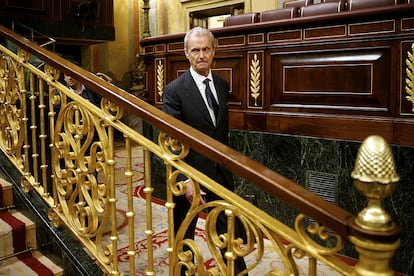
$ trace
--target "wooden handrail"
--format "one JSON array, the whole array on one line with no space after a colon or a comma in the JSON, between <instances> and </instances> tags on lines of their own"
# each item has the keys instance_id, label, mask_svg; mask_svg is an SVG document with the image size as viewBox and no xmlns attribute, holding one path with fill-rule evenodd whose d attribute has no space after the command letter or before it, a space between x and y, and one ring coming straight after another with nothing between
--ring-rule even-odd
<instances>
[{"instance_id":1,"label":"wooden handrail","mask_svg":"<svg viewBox=\"0 0 414 276\"><path fill-rule=\"evenodd\" d=\"M391 233L387 232L382 235L372 231L365 231L353 222L356 218L353 214L332 203L328 202L289 179L209 137L165 113L153 106L115 86L110 84L91 73L69 62L56 54L50 52L14 33L6 27L0 25L0 32L3 37L36 56L51 66L63 72L70 73L76 79L128 112L133 113L155 127L188 145L192 148L230 170L236 175L240 176L275 197L280 199L326 226L331 228L341 236L346 236L353 232L363 233L369 236L371 240L382 240L386 238L394 237L397 233Z\"/></svg>"}]
</instances>

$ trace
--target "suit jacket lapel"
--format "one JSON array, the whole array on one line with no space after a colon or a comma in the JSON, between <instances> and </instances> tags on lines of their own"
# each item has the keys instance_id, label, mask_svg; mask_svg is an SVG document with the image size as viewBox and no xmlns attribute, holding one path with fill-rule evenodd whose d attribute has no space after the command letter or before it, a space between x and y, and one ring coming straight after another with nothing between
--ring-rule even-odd
<instances>
[{"instance_id":1,"label":"suit jacket lapel","mask_svg":"<svg viewBox=\"0 0 414 276\"><path fill-rule=\"evenodd\" d=\"M187 71L186 74L185 86L187 97L188 95L187 99L192 102L195 106L199 106L200 108L200 113L204 119L208 120L212 125L214 125L209 113L209 111L204 101L194 80L191 75L190 71ZM219 114L220 112L220 107L219 109Z\"/></svg>"}]
</instances>

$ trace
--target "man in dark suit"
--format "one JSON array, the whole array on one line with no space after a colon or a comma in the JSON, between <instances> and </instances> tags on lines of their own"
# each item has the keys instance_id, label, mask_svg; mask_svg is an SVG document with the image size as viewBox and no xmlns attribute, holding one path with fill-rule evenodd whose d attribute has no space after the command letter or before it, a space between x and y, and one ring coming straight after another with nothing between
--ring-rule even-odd
<instances>
[{"instance_id":1,"label":"man in dark suit","mask_svg":"<svg viewBox=\"0 0 414 276\"><path fill-rule=\"evenodd\" d=\"M225 144L228 144L228 132L229 128L227 103L229 91L227 81L212 72L211 67L215 53L215 39L211 32L204 28L196 27L187 32L184 41L185 54L190 64L190 69L166 86L163 95L163 111L175 117L189 125ZM234 185L232 174L224 168L191 149L185 161L228 189L233 191ZM193 186L187 182L185 195L175 198L174 219L174 229L176 234L185 217L193 199ZM218 233L227 233L227 222L225 214L221 214L216 225ZM202 191L202 197L200 204L220 198L216 195L209 191ZM235 262L235 275L247 268L242 257L238 257ZM194 232L197 220L195 219L186 234L185 238L194 239ZM236 226L236 237L242 237L241 228ZM181 176L180 181L186 181L185 177Z\"/></svg>"},{"instance_id":2,"label":"man in dark suit","mask_svg":"<svg viewBox=\"0 0 414 276\"><path fill-rule=\"evenodd\" d=\"M64 74L64 80L66 84L71 90L84 98L88 100L92 103L98 106L100 106L101 96L93 91L87 88L81 83L68 74Z\"/></svg>"}]
</instances>

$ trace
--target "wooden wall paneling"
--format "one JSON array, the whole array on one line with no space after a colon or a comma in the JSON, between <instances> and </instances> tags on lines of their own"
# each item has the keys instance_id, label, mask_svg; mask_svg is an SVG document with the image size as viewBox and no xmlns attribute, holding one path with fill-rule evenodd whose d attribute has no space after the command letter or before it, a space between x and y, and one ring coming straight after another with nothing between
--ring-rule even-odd
<instances>
[{"instance_id":1,"label":"wooden wall paneling","mask_svg":"<svg viewBox=\"0 0 414 276\"><path fill-rule=\"evenodd\" d=\"M244 112L241 110L231 110L230 108L229 115L229 127L232 129L246 129L245 120L245 112Z\"/></svg>"},{"instance_id":2,"label":"wooden wall paneling","mask_svg":"<svg viewBox=\"0 0 414 276\"><path fill-rule=\"evenodd\" d=\"M244 129L251 131L261 131L268 128L267 123L267 114L264 112L245 112L244 115L245 127Z\"/></svg>"},{"instance_id":3,"label":"wooden wall paneling","mask_svg":"<svg viewBox=\"0 0 414 276\"><path fill-rule=\"evenodd\" d=\"M246 97L244 93L246 89L244 85L246 82L246 53L238 51L225 51L221 52L217 52L213 63L212 70L219 75L225 79L226 79L229 85L230 94L228 102L229 108L240 109L246 108Z\"/></svg>"},{"instance_id":4,"label":"wooden wall paneling","mask_svg":"<svg viewBox=\"0 0 414 276\"><path fill-rule=\"evenodd\" d=\"M155 104L155 97L154 93L155 89L155 81L156 77L154 65L154 59L153 59L148 56L143 56L143 61L145 65L146 70L145 77L145 82L144 93L145 93L142 98L146 101L157 106L157 104ZM150 53L154 52L149 48L153 48L151 47L147 47L147 49L144 49L145 53L152 51Z\"/></svg>"},{"instance_id":5,"label":"wooden wall paneling","mask_svg":"<svg viewBox=\"0 0 414 276\"><path fill-rule=\"evenodd\" d=\"M414 18L402 18L401 21L401 31L410 31L414 30Z\"/></svg>"},{"instance_id":6,"label":"wooden wall paneling","mask_svg":"<svg viewBox=\"0 0 414 276\"><path fill-rule=\"evenodd\" d=\"M406 100L405 81L407 75L405 63L414 41L414 5L408 4L328 15L226 27L212 30L218 40L214 70L223 75L231 84L231 95L229 104L230 116L230 125L231 129L251 130L285 134L361 141L371 134L381 135L390 143L414 146L414 141L410 134L414 132L414 122L412 104ZM176 77L175 70L180 69L187 70L188 64L182 52L169 48L166 53L168 68L174 73L167 73L168 82ZM144 39L141 44L151 56L150 47L161 43L175 43L184 37L176 34ZM252 74L260 72L260 88L255 92L256 100L252 96L252 84L255 80ZM179 55L183 56L179 64Z\"/></svg>"},{"instance_id":7,"label":"wooden wall paneling","mask_svg":"<svg viewBox=\"0 0 414 276\"><path fill-rule=\"evenodd\" d=\"M329 116L325 114L319 115L297 112L288 114L284 113L276 114L268 114L266 125L269 132L272 132L284 134L297 135L336 139L340 138L350 140L360 141L364 140L367 136L375 134L380 135L388 141L394 141L394 125L392 119L380 118L366 118L337 115Z\"/></svg>"},{"instance_id":8,"label":"wooden wall paneling","mask_svg":"<svg viewBox=\"0 0 414 276\"><path fill-rule=\"evenodd\" d=\"M175 56L170 56L166 65L167 72L166 79L166 84L170 83L171 81L175 79L187 70L189 69L189 63L187 59L182 55L173 55Z\"/></svg>"},{"instance_id":9,"label":"wooden wall paneling","mask_svg":"<svg viewBox=\"0 0 414 276\"><path fill-rule=\"evenodd\" d=\"M393 144L405 145L409 145L413 146L414 121L401 121L399 122L395 122L394 124L393 139L388 141L392 141Z\"/></svg>"}]
</instances>

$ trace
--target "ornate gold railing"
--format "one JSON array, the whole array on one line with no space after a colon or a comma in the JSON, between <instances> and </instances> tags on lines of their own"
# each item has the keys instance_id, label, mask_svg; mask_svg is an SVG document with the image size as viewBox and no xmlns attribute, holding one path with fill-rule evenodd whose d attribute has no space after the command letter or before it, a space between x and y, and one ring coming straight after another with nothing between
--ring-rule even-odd
<instances>
[{"instance_id":1,"label":"ornate gold railing","mask_svg":"<svg viewBox=\"0 0 414 276\"><path fill-rule=\"evenodd\" d=\"M148 240L148 264L145 270L146 275L155 275L152 246L153 238L151 200L155 188L151 180L151 158L158 157L165 165L166 205L168 212L168 247L170 275L178 275L180 267L187 267L191 273L202 275L233 275L235 257L254 253L253 261L248 264L248 271L253 270L270 250L281 265L270 270L266 275L298 275L297 260L305 260L309 275L316 275L319 262L344 275L394 275L389 263L399 244L399 229L381 206L381 200L393 191L398 180L392 154L386 142L379 136L368 137L361 147L353 173L356 188L369 199L368 207L356 216L323 199L284 177L193 129L146 103L52 53L0 26L1 36L19 46L17 54L0 45L0 148L21 173L21 183L27 191L35 190L50 207L50 220L56 227L67 226L97 260L107 274L121 275L118 265L117 205L119 201L115 193L115 165L118 160L114 153L115 134L121 133L126 155L124 179L127 184L127 213L129 272L136 271L135 258L137 252L135 247L136 213L134 209L132 184L135 173L132 164L132 145L139 144L144 152L144 179L147 209L138 211L146 216L144 230ZM251 183L286 202L300 212L295 221L293 229L218 184L185 163L185 156L190 148L197 150ZM181 228L175 237L173 231L173 196L184 194L184 185L175 179L180 172L189 177L196 192L194 203L200 199L200 189L209 189L223 199L199 206L193 204ZM182 239L190 219L202 213L206 216L206 244L217 265L207 271L204 266L204 255L196 241ZM62 73L68 73L104 97L99 108L74 94L58 81ZM126 112L134 114L161 131L156 144L122 122L122 115ZM338 254L348 239L353 243L360 256L355 266L345 262ZM227 233L219 235L214 228L219 212L225 212L229 225ZM247 233L246 240L235 239L233 232L235 218L240 219ZM45 62L44 69L39 69L28 62L32 56ZM226 261L217 251L227 246ZM109 231L109 237L103 235Z\"/></svg>"}]
</instances>

